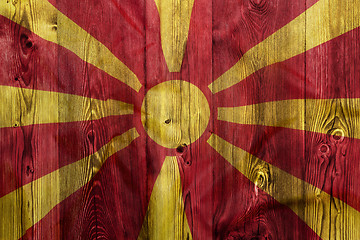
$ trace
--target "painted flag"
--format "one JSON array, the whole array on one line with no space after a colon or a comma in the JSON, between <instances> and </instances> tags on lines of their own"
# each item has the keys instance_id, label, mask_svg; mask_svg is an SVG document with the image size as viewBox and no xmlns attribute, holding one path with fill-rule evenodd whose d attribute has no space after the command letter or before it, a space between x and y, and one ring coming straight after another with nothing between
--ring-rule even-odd
<instances>
[{"instance_id":1,"label":"painted flag","mask_svg":"<svg viewBox=\"0 0 360 240\"><path fill-rule=\"evenodd\" d=\"M193 0L0 0L0 239L247 239L360 239L360 18L360 0Z\"/></svg>"}]
</instances>

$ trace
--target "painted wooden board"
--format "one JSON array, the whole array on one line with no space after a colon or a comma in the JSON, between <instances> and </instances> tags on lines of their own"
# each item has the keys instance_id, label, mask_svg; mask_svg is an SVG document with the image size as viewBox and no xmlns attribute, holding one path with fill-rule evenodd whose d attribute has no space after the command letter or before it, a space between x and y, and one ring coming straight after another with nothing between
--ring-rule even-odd
<instances>
[{"instance_id":1,"label":"painted wooden board","mask_svg":"<svg viewBox=\"0 0 360 240\"><path fill-rule=\"evenodd\" d=\"M360 239L360 87L360 0L165 0L0 0L0 239L273 239Z\"/></svg>"}]
</instances>

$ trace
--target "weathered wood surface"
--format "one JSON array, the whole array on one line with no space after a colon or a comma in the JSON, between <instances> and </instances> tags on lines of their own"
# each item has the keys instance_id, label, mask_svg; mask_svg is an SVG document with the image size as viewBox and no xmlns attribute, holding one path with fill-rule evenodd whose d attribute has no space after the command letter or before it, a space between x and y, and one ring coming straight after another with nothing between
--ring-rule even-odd
<instances>
[{"instance_id":1,"label":"weathered wood surface","mask_svg":"<svg viewBox=\"0 0 360 240\"><path fill-rule=\"evenodd\" d=\"M168 239L360 239L360 218L359 103L359 99L360 61L360 4L358 0L290 0L183 0L141 0L83 1L61 0L0 0L0 239ZM197 86L206 95L211 111L208 127L199 139L191 143L180 142L177 148L163 148L147 135L146 124L141 122L143 100L147 91L157 84L170 80L186 80ZM173 114L160 123L165 128L177 119ZM275 34L295 18L299 19L281 35ZM225 90L219 91L237 82L241 82ZM314 6L314 12L303 13ZM175 133L174 139L183 139Z\"/></svg>"}]
</instances>

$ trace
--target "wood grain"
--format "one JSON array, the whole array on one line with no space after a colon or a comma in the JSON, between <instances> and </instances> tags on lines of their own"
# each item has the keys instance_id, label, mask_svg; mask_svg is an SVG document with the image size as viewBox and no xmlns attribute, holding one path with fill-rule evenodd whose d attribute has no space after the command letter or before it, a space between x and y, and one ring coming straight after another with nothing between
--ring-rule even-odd
<instances>
[{"instance_id":1,"label":"wood grain","mask_svg":"<svg viewBox=\"0 0 360 240\"><path fill-rule=\"evenodd\" d=\"M227 160L259 188L267 193L280 203L286 205L314 231L322 239L330 239L335 238L334 226L338 225L337 218L341 219L345 222L351 222L352 224L345 227L349 239L355 239L359 238L359 232L356 227L360 222L360 213L355 209L340 200L333 197L308 183L289 174L257 158L239 148L238 149L216 135L212 135L207 143L214 148L217 152ZM271 183L268 183L268 178L271 178Z\"/></svg>"},{"instance_id":2,"label":"wood grain","mask_svg":"<svg viewBox=\"0 0 360 240\"><path fill-rule=\"evenodd\" d=\"M70 19L57 10L56 8L47 1L41 1L11 1L2 1L0 7L0 15L8 18L43 38L66 48L73 52L83 60L101 69L107 73L128 85L132 88L137 91L141 88L141 84L134 73L127 68L122 62L111 53L109 49L90 35ZM22 21L24 18L30 18L28 22Z\"/></svg>"},{"instance_id":3,"label":"wood grain","mask_svg":"<svg viewBox=\"0 0 360 240\"><path fill-rule=\"evenodd\" d=\"M23 236L26 231L43 218L58 204L72 194L89 182L100 169L107 159L117 152L130 144L133 140L139 136L135 127L122 135L115 138L110 142L102 147L99 151L76 162L65 166L28 184L23 186L1 198L0 204L3 218L9 219L10 224L4 221L1 227L1 238L8 239L17 239Z\"/></svg>"},{"instance_id":4,"label":"wood grain","mask_svg":"<svg viewBox=\"0 0 360 240\"><path fill-rule=\"evenodd\" d=\"M346 2L334 0L320 0L288 24L245 53L234 67L233 67L209 85L210 90L214 93L224 90L240 82L260 69L278 62L281 62L300 54L330 40L356 28L360 26L360 21L357 17L360 11L358 2L354 1ZM248 64L253 61L255 64ZM353 11L348 11L349 8Z\"/></svg>"},{"instance_id":5,"label":"wood grain","mask_svg":"<svg viewBox=\"0 0 360 240\"><path fill-rule=\"evenodd\" d=\"M153 189L152 192L148 208L143 225L138 238L139 240L146 239L192 239L192 237L185 212L184 207L180 174L178 166L178 162L176 157L166 157L161 170L158 176Z\"/></svg>"},{"instance_id":6,"label":"wood grain","mask_svg":"<svg viewBox=\"0 0 360 240\"><path fill-rule=\"evenodd\" d=\"M359 1L317 0L211 0L180 1L116 0L107 1L37 0L0 0L0 102L0 185L0 239L196 239L358 239L360 200L359 127L360 32ZM156 85L169 80L187 80L202 91L211 109L210 121L203 134L185 145L177 142L170 150L152 141L141 122L143 100L146 93ZM100 156L108 142L112 143L130 129L135 129L137 139L120 152L111 151L111 156ZM171 138L182 139L179 133ZM181 116L181 110L177 109L175 115Z\"/></svg>"}]
</instances>

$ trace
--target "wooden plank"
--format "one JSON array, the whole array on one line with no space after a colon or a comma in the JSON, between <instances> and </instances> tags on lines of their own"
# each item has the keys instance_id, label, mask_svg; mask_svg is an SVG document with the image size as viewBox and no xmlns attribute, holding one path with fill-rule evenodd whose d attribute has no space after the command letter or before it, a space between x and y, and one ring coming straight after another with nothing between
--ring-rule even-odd
<instances>
[{"instance_id":1,"label":"wooden plank","mask_svg":"<svg viewBox=\"0 0 360 240\"><path fill-rule=\"evenodd\" d=\"M9 82L13 82L18 86L27 86L34 89L43 75L41 67L50 62L56 62L56 54L48 56L44 51L35 51L37 40L30 31L24 29L13 23L8 24L5 20L2 38L4 43L9 43L8 48L4 47L7 57L1 59L3 66L8 66L4 68L4 74L8 74L8 76L2 74L2 78L6 77ZM42 137L36 127L33 126L26 130L20 127L21 118L28 118L30 125L32 120L35 122L34 116L32 116L31 111L14 111L9 111L8 119L13 123L15 136L7 136L1 139L6 139L13 140L15 144L11 158L4 161L15 161L14 178L8 179L10 185L14 184L17 188L22 186L26 183L32 181L38 177L38 173L34 169L38 168L35 165L37 156L38 144L32 139L38 139ZM21 222L15 218L8 218L10 224L15 228L2 225L2 233L10 231L12 235L2 234L5 238L20 237L28 227L27 222L33 220L31 215L25 215L26 210L19 212L13 212L25 217ZM31 100L34 99L34 91L24 95L20 88L17 90L17 96L14 100L29 108L36 108ZM34 202L33 197L27 198L18 193L13 200L14 203L20 203L31 208ZM30 20L33 24L37 25L36 19L31 20L33 16L17 15L16 17L24 22L24 24L30 24ZM58 160L50 163L54 168L58 168ZM57 143L49 141L49 148L53 148ZM50 50L55 50L55 54L57 50L46 45L43 48ZM31 197L33 192L31 187L28 191ZM56 90L58 85L49 86ZM53 155L56 160L57 155L54 151ZM12 104L11 107L16 108L16 104ZM4 213L8 210L3 210ZM1 221L5 223L8 221Z\"/></svg>"}]
</instances>

